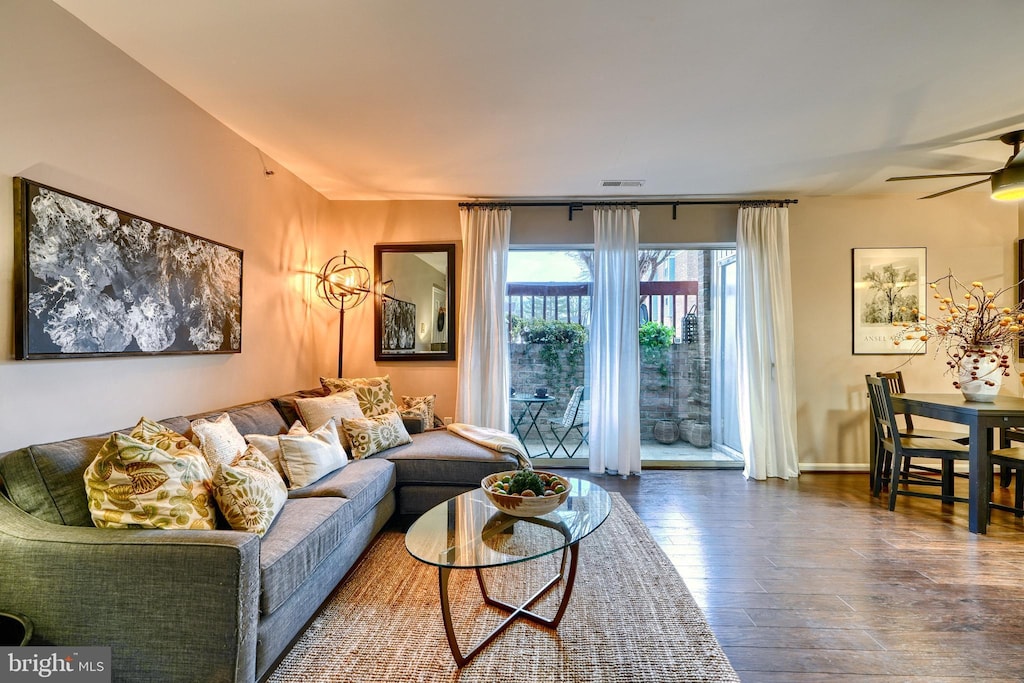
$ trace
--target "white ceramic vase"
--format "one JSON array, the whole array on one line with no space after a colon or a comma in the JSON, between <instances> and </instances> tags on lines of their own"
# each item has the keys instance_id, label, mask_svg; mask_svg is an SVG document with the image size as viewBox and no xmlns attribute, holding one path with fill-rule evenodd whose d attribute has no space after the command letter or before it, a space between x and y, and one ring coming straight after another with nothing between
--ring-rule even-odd
<instances>
[{"instance_id":1,"label":"white ceramic vase","mask_svg":"<svg viewBox=\"0 0 1024 683\"><path fill-rule=\"evenodd\" d=\"M981 402L994 402L1002 384L1003 374L998 351L991 348L969 349L959 363L959 387L966 401Z\"/></svg>"}]
</instances>

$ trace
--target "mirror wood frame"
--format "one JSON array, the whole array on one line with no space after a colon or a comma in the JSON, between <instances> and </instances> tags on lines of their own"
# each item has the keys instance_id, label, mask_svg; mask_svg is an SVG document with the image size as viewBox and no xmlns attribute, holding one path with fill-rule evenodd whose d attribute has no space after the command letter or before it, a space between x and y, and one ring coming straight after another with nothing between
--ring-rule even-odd
<instances>
[{"instance_id":1,"label":"mirror wood frame","mask_svg":"<svg viewBox=\"0 0 1024 683\"><path fill-rule=\"evenodd\" d=\"M452 243L382 243L374 245L374 352L376 361L455 361L455 332L457 323L455 261L456 244ZM382 267L385 255L392 254L416 254L419 253L440 253L445 255L447 264L446 281L446 351L393 351L385 353L383 346L383 304L385 300L383 289L384 280Z\"/></svg>"}]
</instances>

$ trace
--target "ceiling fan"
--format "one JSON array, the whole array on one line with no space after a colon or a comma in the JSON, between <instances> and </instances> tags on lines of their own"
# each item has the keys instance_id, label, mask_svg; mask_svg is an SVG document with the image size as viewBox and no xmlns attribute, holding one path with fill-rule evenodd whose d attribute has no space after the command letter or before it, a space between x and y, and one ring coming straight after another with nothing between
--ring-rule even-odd
<instances>
[{"instance_id":1,"label":"ceiling fan","mask_svg":"<svg viewBox=\"0 0 1024 683\"><path fill-rule=\"evenodd\" d=\"M1013 153L1004 167L993 171L906 176L888 178L887 181L895 181L978 176L986 176L982 179L919 198L928 199L937 197L991 181L993 199L1008 201L1024 199L1024 156L1021 152L1021 144L1024 140L1024 130L1018 130L1001 135L998 140L1013 147Z\"/></svg>"}]
</instances>

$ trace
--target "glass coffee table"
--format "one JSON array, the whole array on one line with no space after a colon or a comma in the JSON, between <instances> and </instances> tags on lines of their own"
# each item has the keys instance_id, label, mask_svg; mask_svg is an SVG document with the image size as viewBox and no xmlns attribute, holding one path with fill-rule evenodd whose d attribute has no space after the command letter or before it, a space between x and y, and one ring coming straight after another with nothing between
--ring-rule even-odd
<instances>
[{"instance_id":1,"label":"glass coffee table","mask_svg":"<svg viewBox=\"0 0 1024 683\"><path fill-rule=\"evenodd\" d=\"M448 642L457 666L462 667L490 643L515 620L522 618L556 630L568 605L576 575L580 541L599 527L607 518L611 508L611 498L605 490L592 482L568 477L571 483L571 493L565 503L553 512L537 517L521 518L508 515L495 508L481 488L459 495L430 509L414 522L406 534L406 549L417 560L438 567L441 610ZM508 612L509 616L488 636L463 656L456 638L449 601L449 577L453 569L474 569L485 604ZM506 566L546 556L562 550L558 573L521 605L508 604L489 595L481 569ZM544 618L528 609L563 579L565 583L561 600L553 618Z\"/></svg>"}]
</instances>

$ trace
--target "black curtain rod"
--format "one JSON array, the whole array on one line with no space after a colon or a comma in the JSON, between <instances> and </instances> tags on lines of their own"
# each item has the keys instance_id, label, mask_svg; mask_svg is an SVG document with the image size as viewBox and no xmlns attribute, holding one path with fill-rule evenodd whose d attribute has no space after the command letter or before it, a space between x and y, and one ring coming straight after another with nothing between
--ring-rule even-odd
<instances>
[{"instance_id":1,"label":"black curtain rod","mask_svg":"<svg viewBox=\"0 0 1024 683\"><path fill-rule=\"evenodd\" d=\"M573 212L582 210L583 206L623 205L636 206L672 206L672 219L677 220L677 207L685 205L726 205L749 206L783 205L797 204L799 200L795 199L753 199L751 200L679 200L629 201L514 201L492 202L461 202L458 206L467 208L482 207L492 208L501 207L530 207L557 206L568 207L568 219L573 221Z\"/></svg>"}]
</instances>

